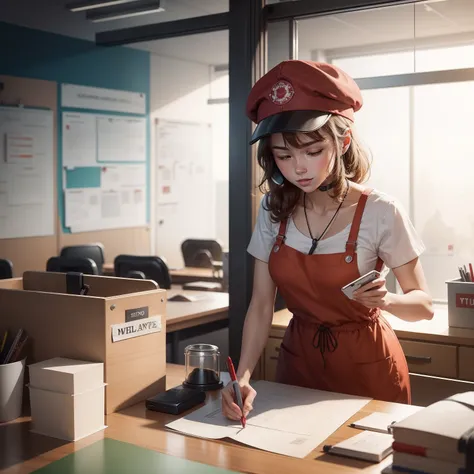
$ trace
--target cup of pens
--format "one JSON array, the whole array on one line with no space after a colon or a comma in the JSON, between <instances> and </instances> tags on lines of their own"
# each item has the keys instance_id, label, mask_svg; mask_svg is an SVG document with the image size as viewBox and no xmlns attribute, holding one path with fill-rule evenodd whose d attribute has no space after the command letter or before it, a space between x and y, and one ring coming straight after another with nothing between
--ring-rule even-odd
<instances>
[{"instance_id":1,"label":"cup of pens","mask_svg":"<svg viewBox=\"0 0 474 474\"><path fill-rule=\"evenodd\" d=\"M0 423L13 420L21 416L22 408L24 383L24 377L27 343L29 340L28 334L21 328L17 330L12 330L8 329L0 332Z\"/></svg>"},{"instance_id":2,"label":"cup of pens","mask_svg":"<svg viewBox=\"0 0 474 474\"><path fill-rule=\"evenodd\" d=\"M466 265L458 266L458 270L461 278L461 281L466 282L474 282L474 276L473 267L471 263L469 263L467 268L467 266Z\"/></svg>"},{"instance_id":3,"label":"cup of pens","mask_svg":"<svg viewBox=\"0 0 474 474\"><path fill-rule=\"evenodd\" d=\"M0 364L0 423L11 421L21 416L22 410L25 364L26 358L18 361L5 364Z\"/></svg>"},{"instance_id":4,"label":"cup of pens","mask_svg":"<svg viewBox=\"0 0 474 474\"><path fill-rule=\"evenodd\" d=\"M460 278L446 281L448 298L448 323L450 327L467 328L474 329L474 277L473 266L469 262L468 266L464 265L458 267Z\"/></svg>"}]
</instances>

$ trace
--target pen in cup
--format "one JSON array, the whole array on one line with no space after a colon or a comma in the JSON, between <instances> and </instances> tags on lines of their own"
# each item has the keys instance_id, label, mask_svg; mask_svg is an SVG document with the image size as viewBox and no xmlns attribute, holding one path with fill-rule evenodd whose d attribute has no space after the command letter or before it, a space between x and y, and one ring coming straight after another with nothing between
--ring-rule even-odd
<instances>
[{"instance_id":1,"label":"pen in cup","mask_svg":"<svg viewBox=\"0 0 474 474\"><path fill-rule=\"evenodd\" d=\"M243 402L239 384L237 380L235 371L232 360L229 356L227 359L227 364L232 383L234 391L237 404L242 412L241 422L244 429L246 424L246 419L243 413Z\"/></svg>"}]
</instances>

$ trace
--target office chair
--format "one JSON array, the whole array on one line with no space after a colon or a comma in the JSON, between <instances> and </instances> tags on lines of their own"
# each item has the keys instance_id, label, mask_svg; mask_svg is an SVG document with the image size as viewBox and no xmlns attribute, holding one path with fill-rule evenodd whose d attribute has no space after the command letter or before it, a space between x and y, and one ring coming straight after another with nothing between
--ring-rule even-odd
<instances>
[{"instance_id":1,"label":"office chair","mask_svg":"<svg viewBox=\"0 0 474 474\"><path fill-rule=\"evenodd\" d=\"M60 257L52 257L48 259L46 267L46 271L51 272L67 273L68 272L79 272L84 274L95 275L99 274L98 268L96 264L93 259L87 258L82 258L64 257L58 256Z\"/></svg>"},{"instance_id":2,"label":"office chair","mask_svg":"<svg viewBox=\"0 0 474 474\"><path fill-rule=\"evenodd\" d=\"M159 257L155 256L118 255L114 261L114 270L117 277L137 278L142 277L155 281L161 289L171 289L171 279L168 268L164 260Z\"/></svg>"},{"instance_id":3,"label":"office chair","mask_svg":"<svg viewBox=\"0 0 474 474\"><path fill-rule=\"evenodd\" d=\"M105 260L104 253L104 246L100 243L93 244L88 244L67 246L62 248L60 255L61 257L84 258L88 258L92 259L95 263L97 267L99 273L97 274L102 275L103 271L103 265Z\"/></svg>"},{"instance_id":4,"label":"office chair","mask_svg":"<svg viewBox=\"0 0 474 474\"><path fill-rule=\"evenodd\" d=\"M188 239L183 241L181 247L182 254L185 266L190 267L214 268L213 261L222 261L222 245L217 240L207 239Z\"/></svg>"},{"instance_id":5,"label":"office chair","mask_svg":"<svg viewBox=\"0 0 474 474\"><path fill-rule=\"evenodd\" d=\"M13 265L11 261L7 259L0 259L0 279L6 279L13 278Z\"/></svg>"}]
</instances>

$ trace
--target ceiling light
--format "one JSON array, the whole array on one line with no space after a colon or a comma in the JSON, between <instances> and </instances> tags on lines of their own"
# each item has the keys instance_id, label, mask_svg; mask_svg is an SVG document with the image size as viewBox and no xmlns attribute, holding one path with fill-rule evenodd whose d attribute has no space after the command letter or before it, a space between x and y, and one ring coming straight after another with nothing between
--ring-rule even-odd
<instances>
[{"instance_id":1,"label":"ceiling light","mask_svg":"<svg viewBox=\"0 0 474 474\"><path fill-rule=\"evenodd\" d=\"M78 1L66 4L66 8L73 12L77 12L82 11L99 8L106 7L128 3L134 2L137 0L81 0L83 1Z\"/></svg>"},{"instance_id":2,"label":"ceiling light","mask_svg":"<svg viewBox=\"0 0 474 474\"><path fill-rule=\"evenodd\" d=\"M121 5L103 8L86 13L86 18L93 22L101 22L136 16L164 11L162 0L157 0L153 1L137 0L129 5L121 6Z\"/></svg>"}]
</instances>

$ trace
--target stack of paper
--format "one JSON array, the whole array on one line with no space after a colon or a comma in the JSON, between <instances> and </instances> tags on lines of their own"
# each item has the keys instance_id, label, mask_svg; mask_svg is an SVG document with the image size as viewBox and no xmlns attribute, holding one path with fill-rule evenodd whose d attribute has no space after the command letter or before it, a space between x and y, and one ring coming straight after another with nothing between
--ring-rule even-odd
<instances>
[{"instance_id":1,"label":"stack of paper","mask_svg":"<svg viewBox=\"0 0 474 474\"><path fill-rule=\"evenodd\" d=\"M367 416L355 422L351 423L350 427L371 431L383 433L391 433L391 427L396 423L401 421L410 415L422 409L421 407L409 405L405 405L404 408L403 413L391 414L393 413L374 412Z\"/></svg>"},{"instance_id":2,"label":"stack of paper","mask_svg":"<svg viewBox=\"0 0 474 474\"><path fill-rule=\"evenodd\" d=\"M301 458L307 455L371 400L367 398L316 390L264 381L256 381L253 386L257 392L253 410L249 415L244 430L240 424L227 419L222 413L221 400L217 400L186 416L167 425L170 428L194 436L213 439L228 437L245 444L265 450L290 456Z\"/></svg>"},{"instance_id":3,"label":"stack of paper","mask_svg":"<svg viewBox=\"0 0 474 474\"><path fill-rule=\"evenodd\" d=\"M390 434L368 431L364 431L360 433L336 444L332 446L324 446L324 451L327 453L355 458L377 463L379 462L392 453L392 445L393 439Z\"/></svg>"}]
</instances>

